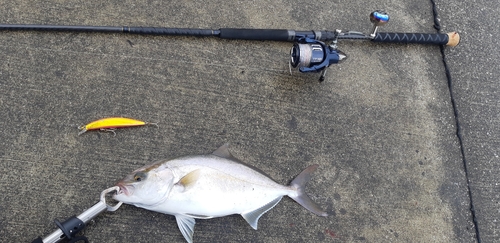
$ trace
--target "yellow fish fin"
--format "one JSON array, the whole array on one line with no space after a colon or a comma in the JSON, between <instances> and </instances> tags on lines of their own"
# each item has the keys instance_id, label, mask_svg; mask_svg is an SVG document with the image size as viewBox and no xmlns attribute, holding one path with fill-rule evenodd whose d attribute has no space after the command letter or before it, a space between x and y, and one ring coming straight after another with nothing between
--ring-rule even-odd
<instances>
[{"instance_id":1,"label":"yellow fish fin","mask_svg":"<svg viewBox=\"0 0 500 243\"><path fill-rule=\"evenodd\" d=\"M185 191L189 189L191 187L195 185L201 173L199 168L187 174L179 180L178 184L182 186L184 190L182 191Z\"/></svg>"}]
</instances>

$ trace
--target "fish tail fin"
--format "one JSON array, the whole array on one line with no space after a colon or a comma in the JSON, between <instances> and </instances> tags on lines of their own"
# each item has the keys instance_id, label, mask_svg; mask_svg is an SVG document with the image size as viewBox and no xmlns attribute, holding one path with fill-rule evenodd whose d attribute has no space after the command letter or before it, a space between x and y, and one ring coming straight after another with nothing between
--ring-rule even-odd
<instances>
[{"instance_id":1,"label":"fish tail fin","mask_svg":"<svg viewBox=\"0 0 500 243\"><path fill-rule=\"evenodd\" d=\"M287 196L290 197L305 208L315 214L319 216L328 216L328 214L308 196L305 191L305 187L307 183L311 178L313 172L320 166L316 164L309 166L305 169L290 183L290 187L296 191Z\"/></svg>"}]
</instances>

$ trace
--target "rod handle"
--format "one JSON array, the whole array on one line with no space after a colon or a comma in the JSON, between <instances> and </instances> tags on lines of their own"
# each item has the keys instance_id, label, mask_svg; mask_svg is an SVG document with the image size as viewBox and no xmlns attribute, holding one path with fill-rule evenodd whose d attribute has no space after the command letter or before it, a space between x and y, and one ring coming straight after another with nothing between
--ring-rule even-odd
<instances>
[{"instance_id":1,"label":"rod handle","mask_svg":"<svg viewBox=\"0 0 500 243\"><path fill-rule=\"evenodd\" d=\"M434 33L436 34L420 33L390 33L378 32L372 41L376 42L395 43L405 43L428 44L455 46L459 44L460 38L458 32L451 32L446 34L442 34Z\"/></svg>"},{"instance_id":2,"label":"rod handle","mask_svg":"<svg viewBox=\"0 0 500 243\"><path fill-rule=\"evenodd\" d=\"M229 39L252 40L261 40L284 41L293 41L295 37L295 32L284 29L250 29L228 28L221 28L219 37L225 39Z\"/></svg>"},{"instance_id":3,"label":"rod handle","mask_svg":"<svg viewBox=\"0 0 500 243\"><path fill-rule=\"evenodd\" d=\"M123 32L126 33L138 34L155 35L161 35L184 36L214 36L215 34L213 30L207 29L184 28L175 28L153 27L123 27Z\"/></svg>"}]
</instances>

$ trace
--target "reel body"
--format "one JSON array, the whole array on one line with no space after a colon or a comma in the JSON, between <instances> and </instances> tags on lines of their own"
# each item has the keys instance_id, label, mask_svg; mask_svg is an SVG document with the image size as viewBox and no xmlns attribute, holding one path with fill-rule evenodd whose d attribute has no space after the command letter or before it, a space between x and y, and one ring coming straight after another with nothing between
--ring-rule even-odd
<instances>
[{"instance_id":1,"label":"reel body","mask_svg":"<svg viewBox=\"0 0 500 243\"><path fill-rule=\"evenodd\" d=\"M321 75L319 79L320 82L324 81L326 70L331 64L335 64L347 58L347 55L337 49L337 43L338 39L367 39L371 40L376 39L378 27L385 25L389 20L389 15L383 11L378 10L372 12L370 15L370 20L373 24L373 28L370 34L366 35L360 32L352 32L342 33L341 29L331 33L331 35L326 39L332 42L328 45L321 41L321 32L314 32L314 36L308 35L297 35L296 41L290 51L290 60L289 65L291 74L292 67L297 68L301 73L321 72Z\"/></svg>"},{"instance_id":2,"label":"reel body","mask_svg":"<svg viewBox=\"0 0 500 243\"><path fill-rule=\"evenodd\" d=\"M320 81L324 81L324 77L326 72L326 68L333 64L338 63L348 57L336 48L336 40L333 41L331 45L327 46L324 42L306 37L300 37L290 50L290 60L289 64L290 68L298 68L299 71L303 73L316 72L321 72Z\"/></svg>"}]
</instances>

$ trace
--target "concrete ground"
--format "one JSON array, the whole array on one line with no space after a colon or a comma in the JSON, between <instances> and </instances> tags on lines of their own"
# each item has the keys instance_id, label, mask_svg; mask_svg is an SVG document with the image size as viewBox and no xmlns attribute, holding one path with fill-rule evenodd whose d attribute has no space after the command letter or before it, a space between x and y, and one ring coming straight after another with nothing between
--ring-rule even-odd
<instances>
[{"instance_id":1,"label":"concrete ground","mask_svg":"<svg viewBox=\"0 0 500 243\"><path fill-rule=\"evenodd\" d=\"M120 34L16 32L0 32L0 242L27 242L55 231L54 219L62 220L81 213L98 201L100 192L113 185L131 171L156 160L184 155L210 153L224 143L230 143L234 155L266 172L278 182L286 184L306 166L317 163L320 167L307 187L308 193L331 215L326 218L315 216L287 197L259 220L259 229L255 232L239 215L196 221L194 242L500 242L499 132L499 59L496 18L500 10L495 1L472 1L454 2L436 1L442 32L459 31L462 37L461 45L444 50L451 77L449 84L439 46L384 44L350 41L342 41L339 48L350 56L346 61L330 68L323 83L317 82L318 74L289 74L288 65L290 43L224 40L216 38L143 36ZM391 21L381 31L435 33L431 1L273 1L243 1L106 1L98 3L78 0L33 2L6 0L0 9L0 23L35 24L190 27L215 29L225 27L309 30L340 29L367 32L372 28L367 16L372 10L385 9L391 16ZM92 242L184 242L173 217L125 205L117 211L105 213L91 221L83 233ZM108 116L125 116L158 123L158 128L151 126L118 130L116 135L91 131L78 137L77 126Z\"/></svg>"}]
</instances>

